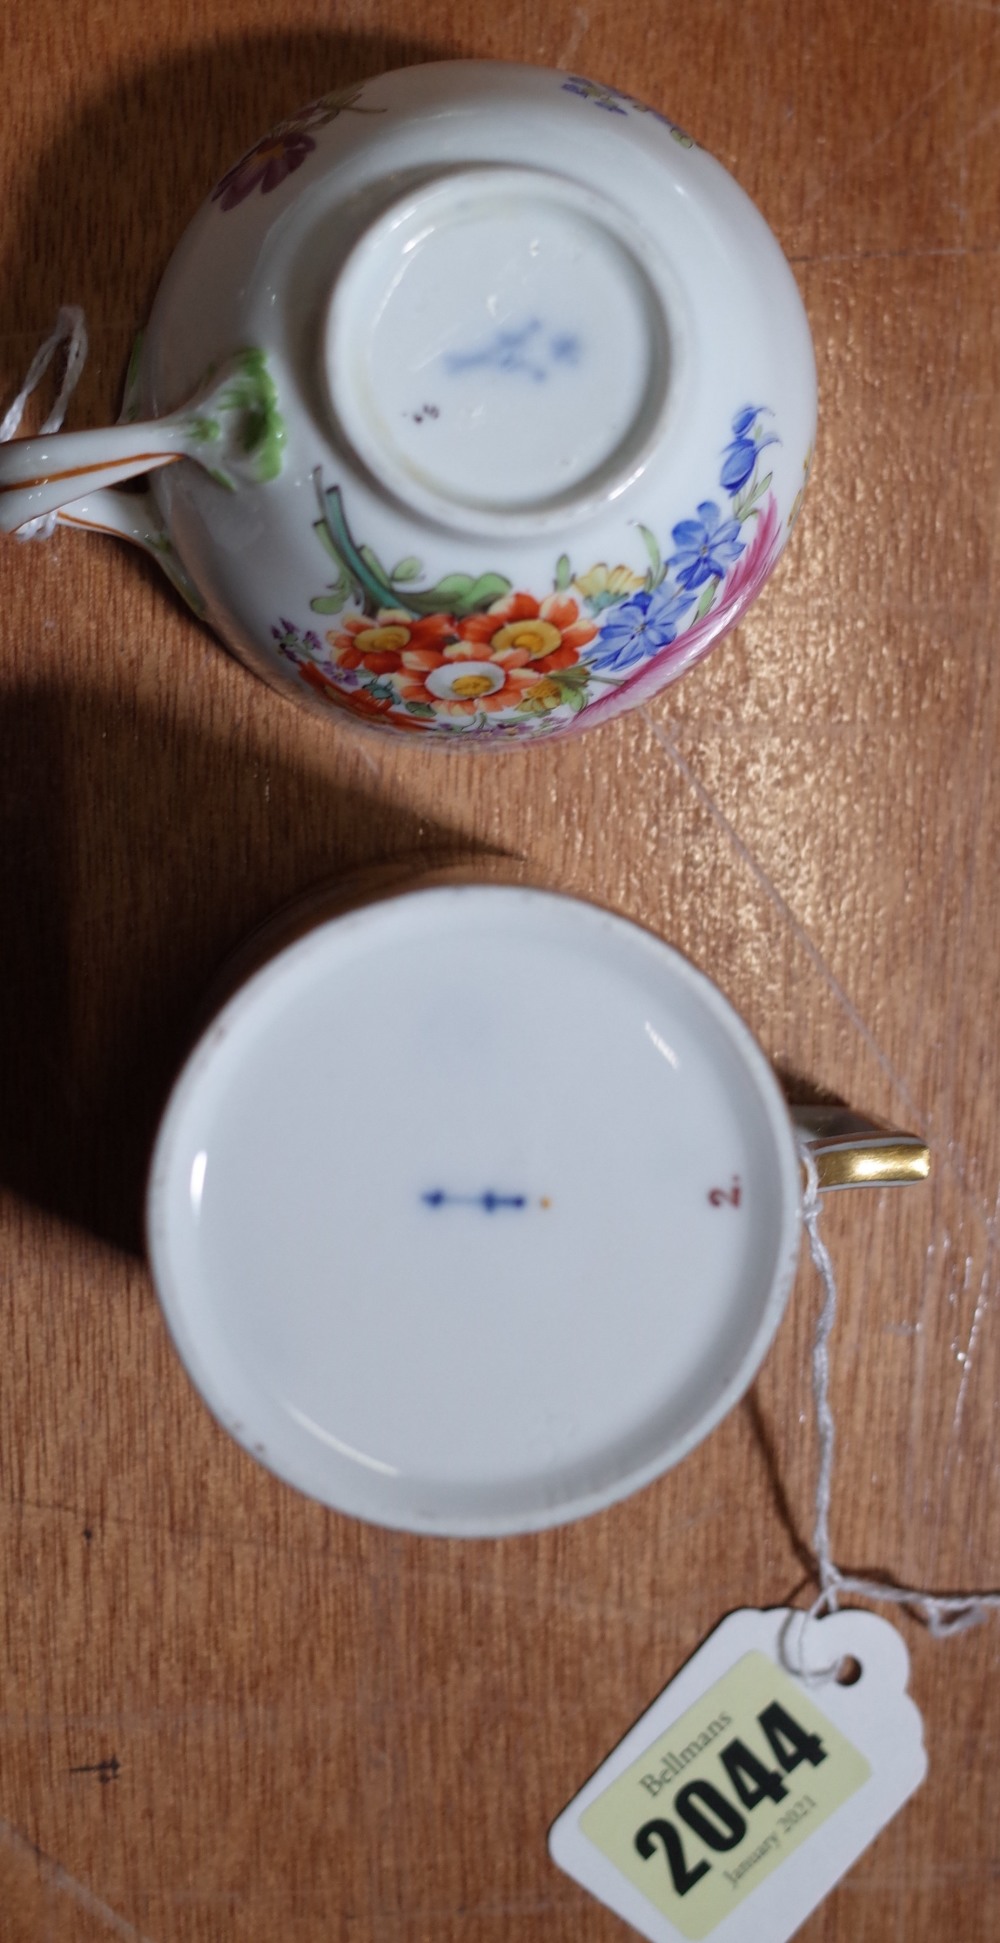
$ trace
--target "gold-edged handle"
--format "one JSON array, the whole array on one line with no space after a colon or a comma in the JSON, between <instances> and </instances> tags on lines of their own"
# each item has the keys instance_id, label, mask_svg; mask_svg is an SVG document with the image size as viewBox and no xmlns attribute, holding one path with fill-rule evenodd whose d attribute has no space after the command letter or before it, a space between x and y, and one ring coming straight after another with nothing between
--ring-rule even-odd
<instances>
[{"instance_id":1,"label":"gold-edged handle","mask_svg":"<svg viewBox=\"0 0 1000 1943\"><path fill-rule=\"evenodd\" d=\"M848 1187L905 1185L927 1180L930 1170L930 1149L920 1136L904 1133L838 1105L793 1105L790 1109L794 1124L804 1133L816 1164L819 1189L824 1191Z\"/></svg>"}]
</instances>

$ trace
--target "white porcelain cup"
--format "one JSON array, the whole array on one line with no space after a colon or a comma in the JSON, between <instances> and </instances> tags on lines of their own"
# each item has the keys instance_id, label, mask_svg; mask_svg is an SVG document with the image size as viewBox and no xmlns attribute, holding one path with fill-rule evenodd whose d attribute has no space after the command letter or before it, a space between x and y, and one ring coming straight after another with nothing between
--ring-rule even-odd
<instances>
[{"instance_id":1,"label":"white porcelain cup","mask_svg":"<svg viewBox=\"0 0 1000 1943\"><path fill-rule=\"evenodd\" d=\"M801 1162L789 1109L767 1058L745 1024L706 975L652 933L591 903L518 885L443 879L340 911L321 899L254 952L184 1066L162 1120L149 1181L148 1240L155 1282L178 1353L219 1422L272 1472L330 1506L387 1526L456 1536L539 1530L607 1506L665 1471L708 1434L749 1386L777 1330L795 1273L800 1238ZM876 1135L855 1178L905 1179L926 1170L926 1149L899 1136ZM832 1182L853 1177L841 1162L827 1163Z\"/></svg>"},{"instance_id":2,"label":"white porcelain cup","mask_svg":"<svg viewBox=\"0 0 1000 1943\"><path fill-rule=\"evenodd\" d=\"M506 748L579 732L646 701L703 659L762 591L793 529L810 468L816 427L816 375L809 327L790 267L769 227L735 180L658 108L584 76L501 62L450 61L410 67L319 96L275 126L224 174L176 246L133 361L120 425L19 441L0 451L0 532L54 511L66 525L121 534L141 544L241 660L280 692L321 716L441 748ZM120 483L146 475L145 489L122 493Z\"/></svg>"}]
</instances>

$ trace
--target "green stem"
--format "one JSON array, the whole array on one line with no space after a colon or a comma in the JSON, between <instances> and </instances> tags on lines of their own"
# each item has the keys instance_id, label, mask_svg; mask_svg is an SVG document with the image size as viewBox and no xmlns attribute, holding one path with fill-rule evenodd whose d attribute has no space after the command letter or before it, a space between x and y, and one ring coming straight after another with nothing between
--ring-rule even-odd
<instances>
[{"instance_id":1,"label":"green stem","mask_svg":"<svg viewBox=\"0 0 1000 1943\"><path fill-rule=\"evenodd\" d=\"M415 616L418 611L401 599L397 591L373 572L359 553L348 528L339 486L323 489L317 470L316 485L321 511L333 548L347 573L370 599L374 601L376 607L401 607Z\"/></svg>"}]
</instances>

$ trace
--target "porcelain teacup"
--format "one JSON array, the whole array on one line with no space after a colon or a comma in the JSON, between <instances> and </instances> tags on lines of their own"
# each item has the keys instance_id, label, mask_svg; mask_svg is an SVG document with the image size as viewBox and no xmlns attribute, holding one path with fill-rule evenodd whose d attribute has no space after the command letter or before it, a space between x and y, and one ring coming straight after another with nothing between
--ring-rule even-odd
<instances>
[{"instance_id":1,"label":"porcelain teacup","mask_svg":"<svg viewBox=\"0 0 1000 1943\"><path fill-rule=\"evenodd\" d=\"M133 363L124 423L108 430L19 441L0 452L0 523L10 529L54 508L66 524L121 533L145 546L239 657L280 691L323 714L417 737L424 745L505 746L575 732L650 697L697 662L745 612L777 562L799 507L815 436L815 372L809 329L792 274L767 224L735 181L674 122L630 95L571 74L492 62L449 62L398 71L315 101L277 126L224 174L176 248ZM148 490L124 495L116 485L145 472Z\"/></svg>"},{"instance_id":2,"label":"porcelain teacup","mask_svg":"<svg viewBox=\"0 0 1000 1943\"><path fill-rule=\"evenodd\" d=\"M654 934L597 906L533 888L446 875L345 908L325 892L251 944L181 1073L164 1114L150 1173L147 1235L156 1285L177 1350L222 1425L276 1475L340 1511L411 1531L478 1536L541 1529L607 1506L673 1466L717 1425L751 1383L783 1315L798 1259L803 1183L794 1122L767 1057L714 982ZM905 1181L927 1173L927 1149L916 1138L832 1122L811 1128L821 1184Z\"/></svg>"}]
</instances>

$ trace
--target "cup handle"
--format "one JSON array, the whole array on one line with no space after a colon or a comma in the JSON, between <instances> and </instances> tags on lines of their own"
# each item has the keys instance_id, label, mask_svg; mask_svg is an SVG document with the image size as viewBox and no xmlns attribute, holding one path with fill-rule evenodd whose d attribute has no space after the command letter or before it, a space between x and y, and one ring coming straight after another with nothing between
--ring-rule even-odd
<instances>
[{"instance_id":1,"label":"cup handle","mask_svg":"<svg viewBox=\"0 0 1000 1943\"><path fill-rule=\"evenodd\" d=\"M157 504L149 485L127 492L114 487L99 487L56 512L57 523L79 530L105 532L128 540L142 548L154 559L198 618L206 618L205 602L179 560L163 524Z\"/></svg>"},{"instance_id":2,"label":"cup handle","mask_svg":"<svg viewBox=\"0 0 1000 1943\"><path fill-rule=\"evenodd\" d=\"M789 1110L795 1126L804 1134L816 1164L819 1189L824 1191L857 1186L890 1186L910 1184L926 1180L930 1170L930 1149L924 1140L865 1117L841 1105L791 1105Z\"/></svg>"},{"instance_id":3,"label":"cup handle","mask_svg":"<svg viewBox=\"0 0 1000 1943\"><path fill-rule=\"evenodd\" d=\"M43 516L87 496L185 457L181 429L169 419L147 423L125 423L96 430L42 435L10 441L0 448L0 530L11 533L32 518Z\"/></svg>"}]
</instances>

